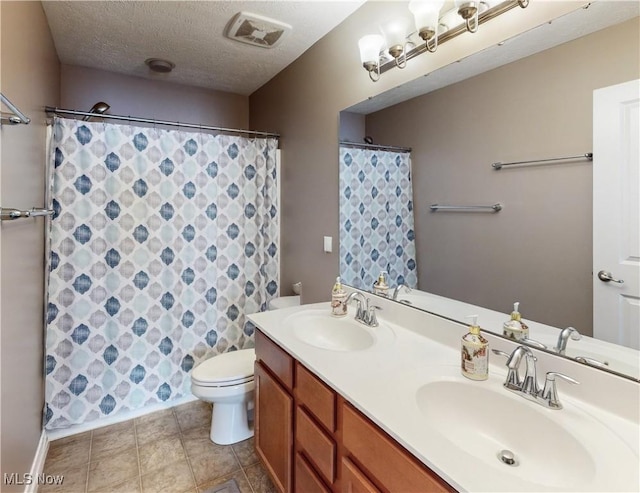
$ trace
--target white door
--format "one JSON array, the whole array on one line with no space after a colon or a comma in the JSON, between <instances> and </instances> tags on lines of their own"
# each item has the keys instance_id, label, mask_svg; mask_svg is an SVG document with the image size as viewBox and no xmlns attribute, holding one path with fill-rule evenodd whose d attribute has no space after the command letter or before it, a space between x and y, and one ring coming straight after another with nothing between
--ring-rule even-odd
<instances>
[{"instance_id":1,"label":"white door","mask_svg":"<svg viewBox=\"0 0 640 493\"><path fill-rule=\"evenodd\" d=\"M640 79L594 91L593 132L593 202L593 249L594 337L640 350L640 143Z\"/></svg>"}]
</instances>

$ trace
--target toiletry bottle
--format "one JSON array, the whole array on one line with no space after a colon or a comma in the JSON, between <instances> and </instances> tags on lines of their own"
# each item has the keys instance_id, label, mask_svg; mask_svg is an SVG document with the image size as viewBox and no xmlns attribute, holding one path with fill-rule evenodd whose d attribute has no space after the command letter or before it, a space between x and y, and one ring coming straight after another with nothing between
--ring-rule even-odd
<instances>
[{"instance_id":1,"label":"toiletry bottle","mask_svg":"<svg viewBox=\"0 0 640 493\"><path fill-rule=\"evenodd\" d=\"M346 291L343 288L339 277L337 277L336 282L332 289L331 304L332 315L338 317L347 315L347 307L346 303L347 295Z\"/></svg>"},{"instance_id":2,"label":"toiletry bottle","mask_svg":"<svg viewBox=\"0 0 640 493\"><path fill-rule=\"evenodd\" d=\"M529 328L521 319L521 315L518 310L519 306L519 302L515 302L513 311L510 320L503 324L503 335L513 340L518 341L528 338L529 334Z\"/></svg>"},{"instance_id":3,"label":"toiletry bottle","mask_svg":"<svg viewBox=\"0 0 640 493\"><path fill-rule=\"evenodd\" d=\"M488 341L481 335L477 320L478 316L474 315L466 318L473 318L469 333L462 337L461 362L461 371L464 376L473 380L486 380L488 377Z\"/></svg>"},{"instance_id":4,"label":"toiletry bottle","mask_svg":"<svg viewBox=\"0 0 640 493\"><path fill-rule=\"evenodd\" d=\"M389 286L386 281L386 272L382 271L379 276L378 280L373 284L373 290L374 294L383 296L388 297Z\"/></svg>"}]
</instances>

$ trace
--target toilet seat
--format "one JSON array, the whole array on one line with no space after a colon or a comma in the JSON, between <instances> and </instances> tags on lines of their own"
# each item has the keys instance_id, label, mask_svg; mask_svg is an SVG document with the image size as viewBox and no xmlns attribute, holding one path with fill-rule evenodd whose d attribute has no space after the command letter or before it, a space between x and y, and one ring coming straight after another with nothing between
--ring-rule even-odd
<instances>
[{"instance_id":1,"label":"toilet seat","mask_svg":"<svg viewBox=\"0 0 640 493\"><path fill-rule=\"evenodd\" d=\"M242 350L228 352L215 356L204 361L194 368L191 375L192 384L204 387L230 387L245 384L253 381L254 375L255 349L251 348Z\"/></svg>"}]
</instances>

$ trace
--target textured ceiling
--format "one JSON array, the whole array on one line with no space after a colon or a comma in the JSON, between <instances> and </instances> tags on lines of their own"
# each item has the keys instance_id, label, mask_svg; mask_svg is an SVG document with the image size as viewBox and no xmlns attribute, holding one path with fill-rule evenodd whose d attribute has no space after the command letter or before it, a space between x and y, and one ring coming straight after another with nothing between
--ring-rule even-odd
<instances>
[{"instance_id":1,"label":"textured ceiling","mask_svg":"<svg viewBox=\"0 0 640 493\"><path fill-rule=\"evenodd\" d=\"M303 1L264 1L43 1L43 5L61 63L89 67L136 76L158 79L245 95L249 95L277 74L357 9L365 0ZM232 41L224 36L226 26L239 11L251 12L289 24L294 27L277 47L266 49ZM148 58L165 58L175 63L176 67L171 74L158 74L151 72L143 62Z\"/></svg>"}]
</instances>

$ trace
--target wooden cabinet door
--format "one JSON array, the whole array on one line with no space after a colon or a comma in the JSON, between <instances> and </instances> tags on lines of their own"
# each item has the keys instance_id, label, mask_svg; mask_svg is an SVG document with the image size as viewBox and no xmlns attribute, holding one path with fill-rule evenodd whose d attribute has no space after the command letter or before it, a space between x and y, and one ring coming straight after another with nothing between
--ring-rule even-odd
<instances>
[{"instance_id":1,"label":"wooden cabinet door","mask_svg":"<svg viewBox=\"0 0 640 493\"><path fill-rule=\"evenodd\" d=\"M255 446L258 454L273 480L276 487L283 493L291 491L293 432L293 399L286 391L269 373L260 363L255 363L255 390L256 394L255 421Z\"/></svg>"}]
</instances>

